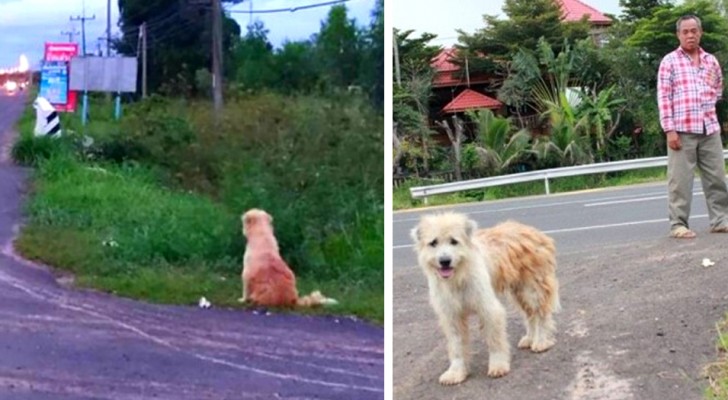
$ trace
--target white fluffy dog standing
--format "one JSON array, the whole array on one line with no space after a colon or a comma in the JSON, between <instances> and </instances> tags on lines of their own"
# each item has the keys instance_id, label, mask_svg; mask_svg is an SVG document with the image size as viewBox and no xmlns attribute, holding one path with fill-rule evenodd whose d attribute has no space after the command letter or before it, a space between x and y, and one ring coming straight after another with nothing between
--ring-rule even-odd
<instances>
[{"instance_id":1,"label":"white fluffy dog standing","mask_svg":"<svg viewBox=\"0 0 728 400\"><path fill-rule=\"evenodd\" d=\"M510 352L506 329L506 310L495 293L510 295L524 314L528 333L519 341L519 346L537 352L546 350L555 344L553 337L554 325L550 314L558 308L558 283L555 277L555 248L551 239L533 228L510 221L489 229L478 230L475 221L460 213L445 213L424 216L412 232L419 264L427 277L430 301L448 341L449 367L439 378L440 384L451 385L463 382L468 376L468 317L472 314L477 315L489 350L488 377L502 377L510 371Z\"/></svg>"}]
</instances>

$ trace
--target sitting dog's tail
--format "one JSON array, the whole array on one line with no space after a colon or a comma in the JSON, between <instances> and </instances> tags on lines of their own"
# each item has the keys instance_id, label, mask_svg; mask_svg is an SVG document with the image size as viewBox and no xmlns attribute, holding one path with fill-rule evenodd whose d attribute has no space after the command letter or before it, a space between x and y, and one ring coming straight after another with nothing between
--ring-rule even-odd
<instances>
[{"instance_id":1,"label":"sitting dog's tail","mask_svg":"<svg viewBox=\"0 0 728 400\"><path fill-rule=\"evenodd\" d=\"M315 291L310 294L297 299L297 306L302 307L310 307L335 305L338 304L338 301L332 298L328 298L322 295L320 291Z\"/></svg>"}]
</instances>

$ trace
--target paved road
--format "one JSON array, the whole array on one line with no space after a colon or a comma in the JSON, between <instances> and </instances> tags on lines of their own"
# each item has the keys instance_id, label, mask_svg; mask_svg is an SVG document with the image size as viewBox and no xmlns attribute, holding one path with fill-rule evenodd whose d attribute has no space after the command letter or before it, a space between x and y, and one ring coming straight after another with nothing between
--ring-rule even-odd
<instances>
[{"instance_id":1,"label":"paved road","mask_svg":"<svg viewBox=\"0 0 728 400\"><path fill-rule=\"evenodd\" d=\"M245 311L152 305L92 292L61 287L47 268L27 263L14 255L9 244L21 215L19 211L24 188L24 171L0 161L0 244L4 245L0 260L0 399L28 399L171 399L379 399L383 398L383 329L348 318L258 314ZM22 109L22 98L0 97L0 142L7 141L10 128Z\"/></svg>"},{"instance_id":2,"label":"paved road","mask_svg":"<svg viewBox=\"0 0 728 400\"><path fill-rule=\"evenodd\" d=\"M468 213L484 227L509 218L532 224L550 233L557 241L563 311L555 317L559 327L557 347L543 354L535 354L515 349L515 343L524 332L520 319L511 306L508 334L513 348L512 372L507 377L493 380L486 377L487 361L483 339L474 334L473 374L464 384L451 388L440 387L436 379L447 367L446 345L427 302L426 282L415 262L408 233L423 211L395 213L394 218L394 307L394 391L396 399L587 399L591 400L656 399L675 400L700 399L706 383L701 376L702 366L716 359L715 341L717 336L715 324L728 310L728 234L709 234L703 194L698 184L694 195L692 226L700 236L694 241L667 238L665 182L618 189L463 205L454 208ZM700 261L707 257L717 264L703 269Z\"/></svg>"}]
</instances>

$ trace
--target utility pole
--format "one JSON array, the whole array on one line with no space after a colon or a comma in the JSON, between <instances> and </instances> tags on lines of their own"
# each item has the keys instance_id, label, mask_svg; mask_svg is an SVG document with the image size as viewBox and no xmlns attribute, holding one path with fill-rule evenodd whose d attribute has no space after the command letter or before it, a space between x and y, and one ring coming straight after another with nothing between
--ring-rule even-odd
<instances>
[{"instance_id":1,"label":"utility pole","mask_svg":"<svg viewBox=\"0 0 728 400\"><path fill-rule=\"evenodd\" d=\"M62 30L61 35L68 35L68 42L70 43L74 43L75 41L75 36L79 34L79 32L77 31L75 26L73 26L73 29L69 31L63 31Z\"/></svg>"},{"instance_id":2,"label":"utility pole","mask_svg":"<svg viewBox=\"0 0 728 400\"><path fill-rule=\"evenodd\" d=\"M111 0L107 0L107 27L106 34L107 32L106 39L106 56L110 58L111 52L110 54L111 32Z\"/></svg>"},{"instance_id":3,"label":"utility pole","mask_svg":"<svg viewBox=\"0 0 728 400\"><path fill-rule=\"evenodd\" d=\"M222 13L220 0L212 0L212 63L213 85L213 99L216 118L219 118L223 107L223 89L222 66Z\"/></svg>"},{"instance_id":4,"label":"utility pole","mask_svg":"<svg viewBox=\"0 0 728 400\"><path fill-rule=\"evenodd\" d=\"M142 97L146 99L147 93L147 42L146 21L140 27L140 34L142 50Z\"/></svg>"},{"instance_id":5,"label":"utility pole","mask_svg":"<svg viewBox=\"0 0 728 400\"><path fill-rule=\"evenodd\" d=\"M82 51L83 51L82 55L85 56L86 54L86 43L85 26L85 22L91 20L95 20L95 14L91 17L82 16L72 17L71 15L70 20L73 21L81 21L82 27Z\"/></svg>"}]
</instances>

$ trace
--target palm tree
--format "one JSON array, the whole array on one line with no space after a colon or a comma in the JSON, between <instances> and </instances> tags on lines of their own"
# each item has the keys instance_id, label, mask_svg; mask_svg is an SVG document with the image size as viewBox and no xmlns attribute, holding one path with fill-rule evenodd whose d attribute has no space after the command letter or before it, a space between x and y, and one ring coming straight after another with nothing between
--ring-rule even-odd
<instances>
[{"instance_id":1,"label":"palm tree","mask_svg":"<svg viewBox=\"0 0 728 400\"><path fill-rule=\"evenodd\" d=\"M395 115L395 119L401 119L400 129L406 134L412 134L417 138L421 145L423 158L423 166L425 171L429 171L429 165L430 153L429 148L431 136L434 132L430 126L428 117L429 111L428 106L431 95L431 90L433 71L428 71L423 73L412 73L403 83L403 87L395 87L393 98L393 106Z\"/></svg>"},{"instance_id":2,"label":"palm tree","mask_svg":"<svg viewBox=\"0 0 728 400\"><path fill-rule=\"evenodd\" d=\"M534 145L533 149L539 160L556 160L559 166L589 163L594 161L585 135L588 125L588 119L578 116L574 108L567 98L565 91L562 91L556 95L556 101L550 98L540 98L539 100L546 109L542 112L542 117L549 117L551 130L548 137L539 139Z\"/></svg>"},{"instance_id":3,"label":"palm tree","mask_svg":"<svg viewBox=\"0 0 728 400\"><path fill-rule=\"evenodd\" d=\"M617 118L613 121L612 114L614 109L627 101L622 98L612 98L616 86L613 85L593 95L584 94L579 109L579 113L587 119L590 130L588 133L592 135L595 145L597 155L601 158L603 157L607 140L609 140L615 131L619 123L621 113L617 113Z\"/></svg>"},{"instance_id":4,"label":"palm tree","mask_svg":"<svg viewBox=\"0 0 728 400\"><path fill-rule=\"evenodd\" d=\"M477 130L476 151L479 157L481 167L492 173L502 173L522 158L529 150L531 135L527 130L522 129L515 132L510 119L495 116L491 110L487 109L472 111L466 114L477 124Z\"/></svg>"}]
</instances>

